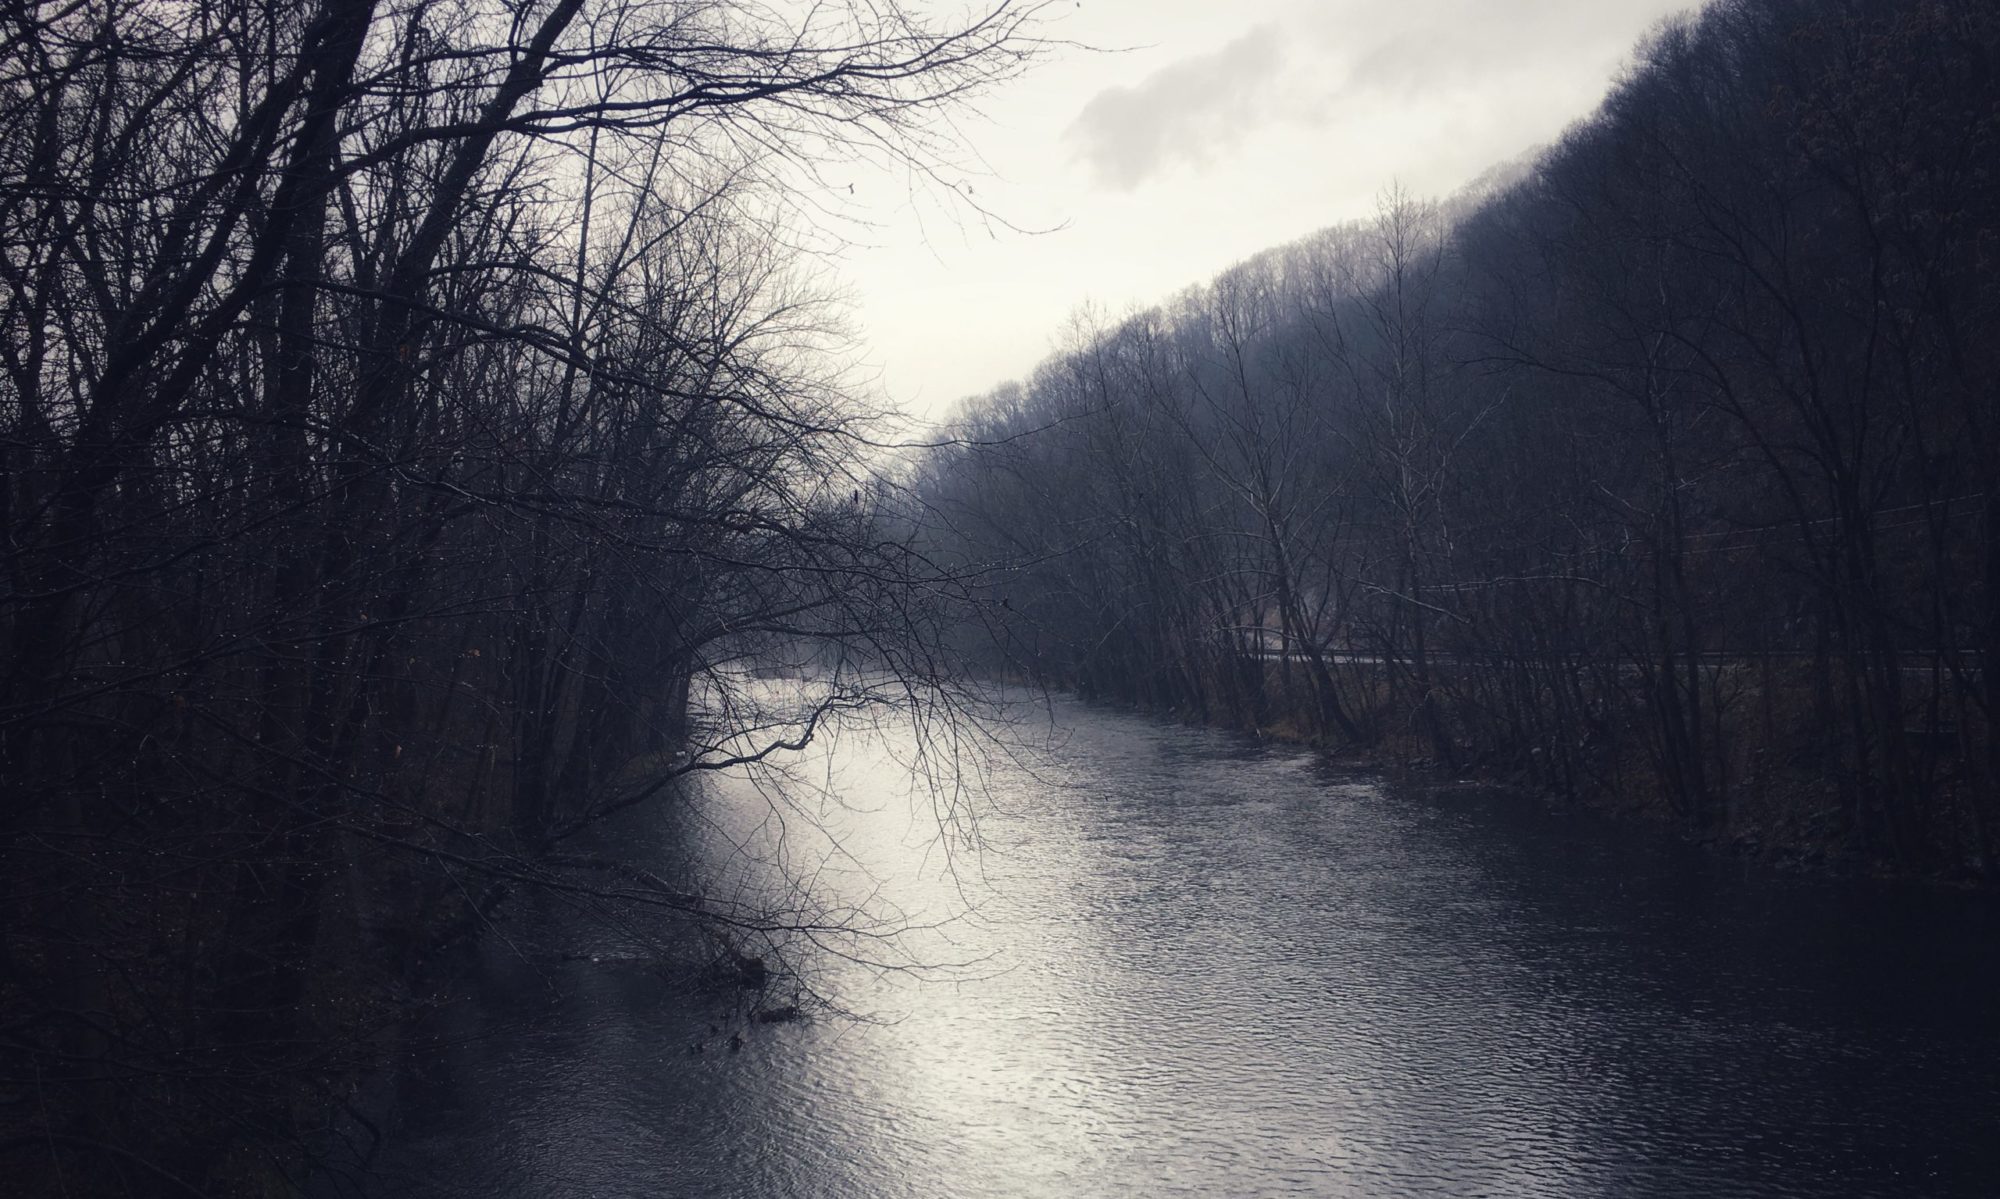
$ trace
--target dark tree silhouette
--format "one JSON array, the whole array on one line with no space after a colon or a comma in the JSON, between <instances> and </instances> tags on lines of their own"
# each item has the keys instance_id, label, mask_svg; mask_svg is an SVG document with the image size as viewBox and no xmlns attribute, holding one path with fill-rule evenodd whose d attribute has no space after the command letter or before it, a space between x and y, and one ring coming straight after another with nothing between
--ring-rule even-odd
<instances>
[{"instance_id":1,"label":"dark tree silhouette","mask_svg":"<svg viewBox=\"0 0 2000 1199\"><path fill-rule=\"evenodd\" d=\"M839 387L828 319L782 253L789 189L834 156L873 155L932 170L947 107L1027 62L1038 3L1003 0L943 22L895 5L434 0L80 0L10 6L0 18L0 369L0 527L0 821L0 1091L0 1152L12 1183L33 1192L257 1194L298 1169L413 964L523 886L649 905L745 935L814 925L816 913L737 910L573 848L593 822L672 792L674 778L783 755L849 713L942 699L935 597L953 585L916 554L870 468L872 421ZM779 693L756 685L752 667L780 655L816 664L815 683Z\"/></svg>"}]
</instances>

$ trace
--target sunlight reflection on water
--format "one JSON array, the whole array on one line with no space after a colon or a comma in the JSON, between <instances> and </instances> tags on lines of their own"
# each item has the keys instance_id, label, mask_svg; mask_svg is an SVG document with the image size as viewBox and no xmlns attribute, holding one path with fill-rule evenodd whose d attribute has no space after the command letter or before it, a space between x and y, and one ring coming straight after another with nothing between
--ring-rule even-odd
<instances>
[{"instance_id":1,"label":"sunlight reflection on water","mask_svg":"<svg viewBox=\"0 0 2000 1199\"><path fill-rule=\"evenodd\" d=\"M912 813L907 746L892 736L847 738L815 776L848 803L814 807L846 852L834 855L796 812L781 825L785 854L824 888L893 905L915 923L944 922L904 944L918 960L976 964L927 979L830 961L815 983L876 1022L743 1023L725 998L673 994L656 976L608 962L563 965L555 1003L496 952L479 1002L448 1015L452 1046L413 1066L398 1085L398 1123L375 1186L382 1193L494 1195L991 1196L1204 1195L1989 1195L2000 1170L2000 1027L1991 900L1776 876L1482 788L1394 789L1327 768L1305 755L1063 703L1067 740L1031 763L996 763L980 853L942 851L922 792ZM740 783L707 792L718 829L769 847L781 830Z\"/></svg>"}]
</instances>

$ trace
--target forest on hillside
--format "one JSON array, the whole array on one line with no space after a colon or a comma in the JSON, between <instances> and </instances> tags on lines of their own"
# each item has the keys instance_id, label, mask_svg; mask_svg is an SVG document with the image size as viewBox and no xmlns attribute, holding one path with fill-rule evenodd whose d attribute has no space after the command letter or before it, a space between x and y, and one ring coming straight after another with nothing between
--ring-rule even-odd
<instances>
[{"instance_id":1,"label":"forest on hillside","mask_svg":"<svg viewBox=\"0 0 2000 1199\"><path fill-rule=\"evenodd\" d=\"M1526 167L1439 205L1390 186L1374 216L1260 255L1156 308L1113 321L1085 319L1031 378L968 405L964 443L932 455L920 486L937 518L936 553L957 564L1007 568L984 593L986 630L966 642L992 669L1196 719L1490 772L1663 815L1697 834L1834 852L1906 870L1991 876L2000 847L2000 491L2000 10L1982 0L1721 0L1649 36L1604 104Z\"/></svg>"}]
</instances>

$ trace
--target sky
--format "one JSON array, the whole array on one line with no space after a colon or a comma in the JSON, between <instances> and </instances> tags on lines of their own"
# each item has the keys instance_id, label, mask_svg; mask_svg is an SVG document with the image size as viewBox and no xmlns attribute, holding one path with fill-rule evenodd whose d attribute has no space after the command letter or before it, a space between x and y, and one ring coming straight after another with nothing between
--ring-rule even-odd
<instances>
[{"instance_id":1,"label":"sky","mask_svg":"<svg viewBox=\"0 0 2000 1199\"><path fill-rule=\"evenodd\" d=\"M961 400L1027 374L1053 349L1073 314L1087 307L1114 317L1163 300L1262 250L1373 212L1378 195L1393 182L1421 195L1441 196L1551 140L1594 108L1639 38L1688 0L1078 0L1046 28L1049 36L1104 49L1063 48L956 119L964 147L941 174L969 188L972 207L898 172L859 167L846 181L865 220L833 267L857 337L860 366L886 400L920 418L943 419Z\"/></svg>"}]
</instances>

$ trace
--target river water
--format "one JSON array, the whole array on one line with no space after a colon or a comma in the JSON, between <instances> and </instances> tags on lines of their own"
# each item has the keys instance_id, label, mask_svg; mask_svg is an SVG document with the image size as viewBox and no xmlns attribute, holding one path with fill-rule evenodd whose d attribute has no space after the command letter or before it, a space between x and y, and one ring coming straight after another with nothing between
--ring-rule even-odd
<instances>
[{"instance_id":1,"label":"river water","mask_svg":"<svg viewBox=\"0 0 2000 1199\"><path fill-rule=\"evenodd\" d=\"M845 737L806 772L819 796L778 805L739 779L708 787L659 838L684 843L695 826L711 877L768 898L775 854L822 895L922 926L898 940L849 937L808 962L812 988L861 1016L760 1023L750 1009L790 1003L797 985L693 988L649 968L621 937L562 904L529 910L485 945L466 1000L444 1009L382 1103L385 1138L362 1188L376 1194L499 1196L1994 1196L2000 1185L2000 913L1989 897L1790 876L1481 786L1398 785L1324 765L1312 756L1062 702L1018 729L1033 751L990 764L977 811L912 782L914 744L904 731ZM643 859L651 832L638 828L622 849ZM962 835L939 841L938 804Z\"/></svg>"}]
</instances>

